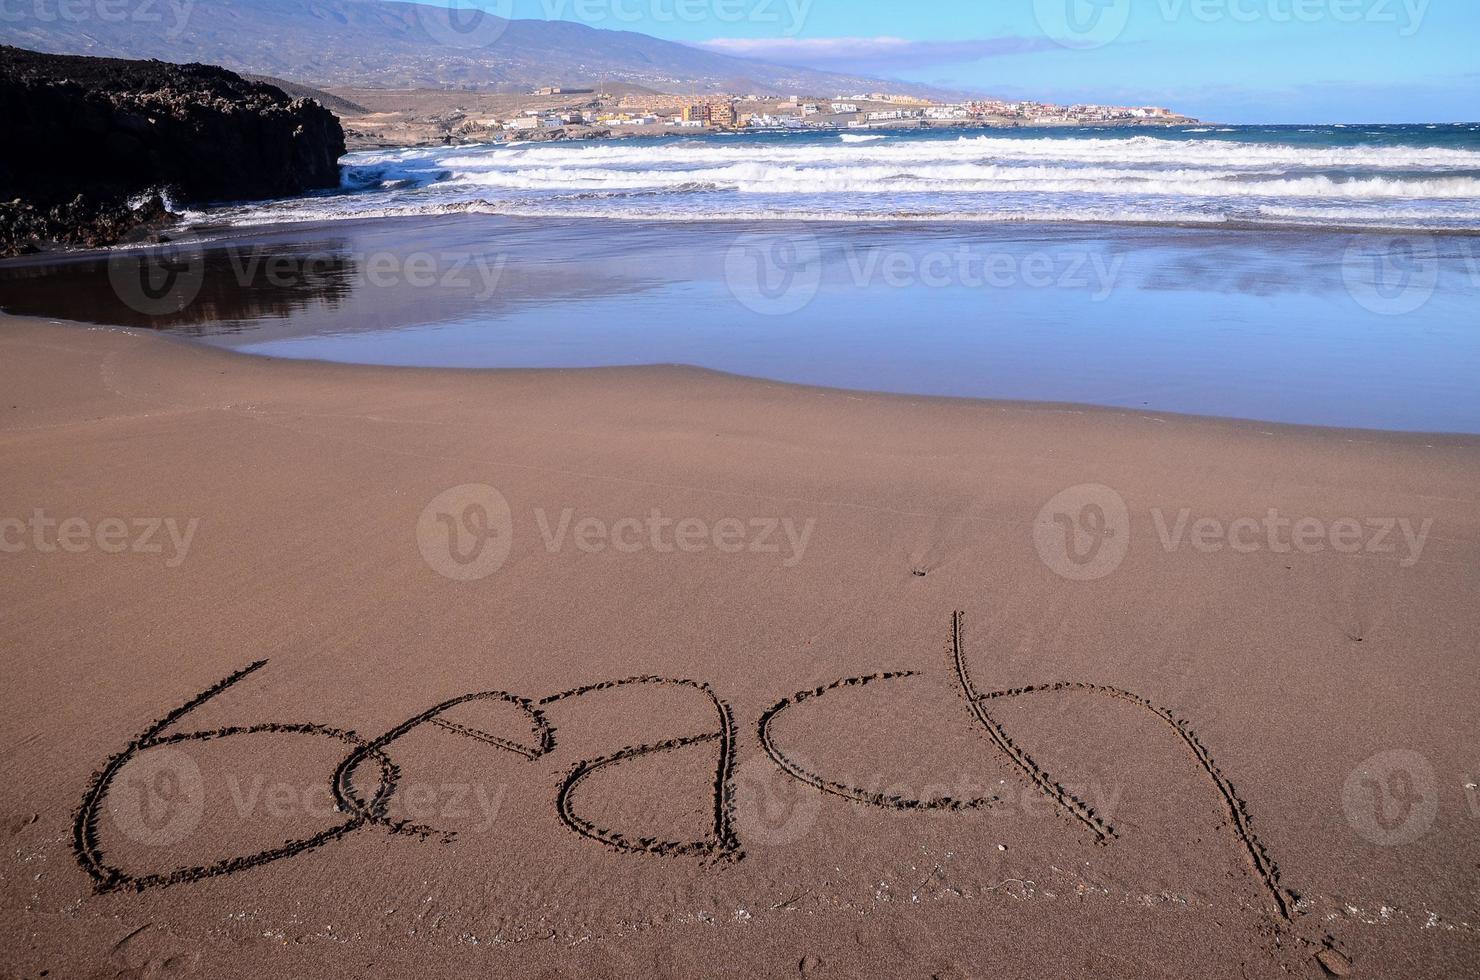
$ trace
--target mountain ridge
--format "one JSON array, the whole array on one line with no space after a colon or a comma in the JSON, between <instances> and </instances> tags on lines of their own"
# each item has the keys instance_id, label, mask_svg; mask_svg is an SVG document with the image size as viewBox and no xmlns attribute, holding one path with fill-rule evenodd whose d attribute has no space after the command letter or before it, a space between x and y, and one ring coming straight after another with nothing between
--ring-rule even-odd
<instances>
[{"instance_id":1,"label":"mountain ridge","mask_svg":"<svg viewBox=\"0 0 1480 980\"><path fill-rule=\"evenodd\" d=\"M51 53L213 64L246 74L266 75L312 85L399 88L433 87L512 91L539 86L588 86L608 81L640 85L669 93L831 94L886 90L910 95L951 96L931 87L741 58L633 32L604 29L567 21L511 20L484 13L450 12L446 7L387 0L198 0L190 4L158 7L153 18L46 20L24 15L0 22L0 42Z\"/></svg>"}]
</instances>

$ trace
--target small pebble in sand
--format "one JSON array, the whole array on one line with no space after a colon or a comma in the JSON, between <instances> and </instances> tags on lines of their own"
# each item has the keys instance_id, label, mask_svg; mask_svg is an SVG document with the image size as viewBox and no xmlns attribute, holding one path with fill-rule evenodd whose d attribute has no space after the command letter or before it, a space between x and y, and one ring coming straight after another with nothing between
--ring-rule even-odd
<instances>
[{"instance_id":1,"label":"small pebble in sand","mask_svg":"<svg viewBox=\"0 0 1480 980\"><path fill-rule=\"evenodd\" d=\"M1007 850L1007 846L1004 844L998 844L998 850L1004 852Z\"/></svg>"},{"instance_id":2,"label":"small pebble in sand","mask_svg":"<svg viewBox=\"0 0 1480 980\"><path fill-rule=\"evenodd\" d=\"M1329 976L1338 977L1346 977L1352 974L1352 965L1350 960L1340 953L1333 949L1328 948L1321 951L1316 958L1321 966Z\"/></svg>"}]
</instances>

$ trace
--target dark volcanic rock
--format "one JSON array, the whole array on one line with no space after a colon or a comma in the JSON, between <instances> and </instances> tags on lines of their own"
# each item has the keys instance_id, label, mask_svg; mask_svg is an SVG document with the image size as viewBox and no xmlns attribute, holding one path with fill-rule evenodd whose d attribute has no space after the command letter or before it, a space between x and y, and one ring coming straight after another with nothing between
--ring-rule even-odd
<instances>
[{"instance_id":1,"label":"dark volcanic rock","mask_svg":"<svg viewBox=\"0 0 1480 980\"><path fill-rule=\"evenodd\" d=\"M159 193L180 204L287 196L339 184L338 158L345 152L342 128L333 114L313 100L292 98L281 90L216 67L41 54L0 45L0 125L6 130L0 155L0 203L0 229L0 254L15 254L48 242L95 246L117 241L138 225L158 222L166 217Z\"/></svg>"}]
</instances>

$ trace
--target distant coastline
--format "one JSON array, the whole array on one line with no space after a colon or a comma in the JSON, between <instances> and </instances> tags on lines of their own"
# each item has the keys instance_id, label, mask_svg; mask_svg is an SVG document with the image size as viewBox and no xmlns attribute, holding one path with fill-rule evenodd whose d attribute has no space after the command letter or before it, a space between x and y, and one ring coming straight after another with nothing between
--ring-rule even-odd
<instances>
[{"instance_id":1,"label":"distant coastline","mask_svg":"<svg viewBox=\"0 0 1480 980\"><path fill-rule=\"evenodd\" d=\"M1203 121L1165 108L1100 105L1065 106L1029 101L968 100L954 103L887 93L824 96L684 95L617 87L617 91L547 87L520 94L431 89L332 88L320 91L297 86L295 93L316 98L339 116L351 151L520 141L601 140L648 136L729 133L914 131L940 129L1004 129L1082 126L1129 128L1205 125Z\"/></svg>"}]
</instances>

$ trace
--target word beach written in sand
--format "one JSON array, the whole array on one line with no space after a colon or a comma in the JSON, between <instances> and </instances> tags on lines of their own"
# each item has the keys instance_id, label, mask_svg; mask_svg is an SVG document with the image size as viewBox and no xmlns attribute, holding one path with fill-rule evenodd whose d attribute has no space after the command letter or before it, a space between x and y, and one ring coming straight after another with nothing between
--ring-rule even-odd
<instances>
[{"instance_id":1,"label":"word beach written in sand","mask_svg":"<svg viewBox=\"0 0 1480 980\"><path fill-rule=\"evenodd\" d=\"M392 759L396 742L427 726L461 738L485 751L508 752L530 763L557 753L557 727L551 720L594 693L633 686L672 687L702 701L714 718L709 728L575 762L555 789L552 801L561 822L576 834L621 853L696 859L708 864L741 860L745 854L735 826L734 782L739 737L731 705L705 681L646 676L599 682L533 700L498 689L464 694L431 706L373 739L322 723L265 723L183 732L171 728L268 664L259 660L232 674L164 715L104 764L85 793L74 823L74 853L100 892L165 887L238 872L302 855L357 832L377 828L385 832L455 840L456 835L424 824L392 818L388 807L402 781L401 767ZM342 742L345 752L327 789L342 820L327 829L257 852L224 858L208 864L132 873L112 864L103 847L100 816L109 794L126 786L118 777L132 763L143 765L151 754L192 743L267 733ZM1068 691L1105 698L1110 704L1153 715L1200 769L1225 810L1229 829L1278 915L1289 919L1297 898L1281 884L1279 867L1253 831L1248 807L1188 724L1133 692L1070 680L999 691L979 691L966 663L963 613L952 615L950 671L976 725L1024 780L1100 844L1118 841L1118 830L1022 749L990 712L1003 701L1045 692ZM697 840L664 840L633 836L599 824L576 805L577 790L591 775L638 759L701 745L715 746L711 820L706 836ZM898 671L846 678L781 699L761 715L754 730L765 753L782 772L815 790L864 805L900 811L970 812L990 809L998 797L957 798L947 795L919 798L885 794L842 783L793 759L778 745L771 728L782 713L805 711L807 704L847 688L908 682L920 672ZM454 708L487 701L513 708L528 724L528 736L510 739L447 718Z\"/></svg>"}]
</instances>

